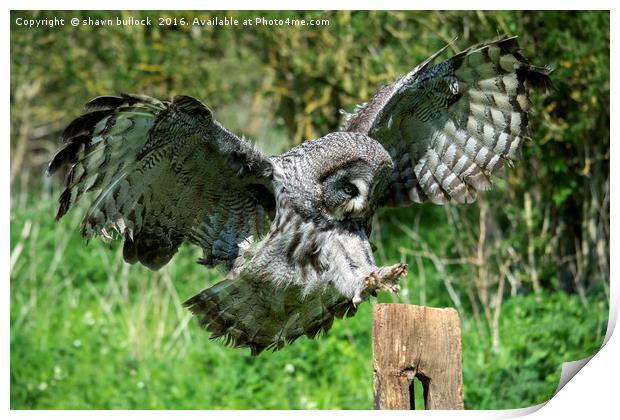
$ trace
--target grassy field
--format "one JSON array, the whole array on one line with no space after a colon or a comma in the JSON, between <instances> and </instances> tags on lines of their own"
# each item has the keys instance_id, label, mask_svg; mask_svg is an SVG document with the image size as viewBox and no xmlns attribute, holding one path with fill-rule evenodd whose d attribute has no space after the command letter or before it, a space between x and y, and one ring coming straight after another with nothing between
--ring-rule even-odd
<instances>
[{"instance_id":1,"label":"grassy field","mask_svg":"<svg viewBox=\"0 0 620 420\"><path fill-rule=\"evenodd\" d=\"M365 303L354 318L336 322L328 336L314 341L304 338L279 352L251 357L248 351L230 349L208 338L180 303L218 278L220 274L193 263L199 255L186 247L160 274L123 263L117 243L111 249L96 239L86 247L77 233L80 211L74 212L57 224L53 222L55 185L49 183L40 191L15 193L12 202L11 231L11 407L46 409L209 409L224 408L247 409L372 409L371 304ZM533 295L512 298L503 305L498 345L493 346L490 333L477 327L467 309L462 309L465 397L466 408L516 408L543 402L551 396L558 383L561 362L587 357L598 349L606 329L607 308L603 293L599 290L585 307L578 298L560 292L537 298ZM423 277L413 266L400 296L381 295L380 301L393 300L437 306L453 306L440 278L427 266ZM401 234L397 242L384 235L377 244L388 255L398 255L414 245ZM398 231L397 215L386 214L385 233Z\"/></svg>"}]
</instances>

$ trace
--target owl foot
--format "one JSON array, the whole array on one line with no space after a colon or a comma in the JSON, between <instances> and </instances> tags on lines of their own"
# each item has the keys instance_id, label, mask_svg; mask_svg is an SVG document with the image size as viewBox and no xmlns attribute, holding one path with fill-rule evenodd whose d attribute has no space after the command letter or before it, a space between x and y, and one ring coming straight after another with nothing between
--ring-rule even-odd
<instances>
[{"instance_id":1,"label":"owl foot","mask_svg":"<svg viewBox=\"0 0 620 420\"><path fill-rule=\"evenodd\" d=\"M353 304L357 305L358 304L369 296L376 296L381 289L393 293L399 292L399 287L398 283L401 277L407 274L407 265L400 263L394 265L380 268L379 270L372 273L364 279L361 292L353 298Z\"/></svg>"}]
</instances>

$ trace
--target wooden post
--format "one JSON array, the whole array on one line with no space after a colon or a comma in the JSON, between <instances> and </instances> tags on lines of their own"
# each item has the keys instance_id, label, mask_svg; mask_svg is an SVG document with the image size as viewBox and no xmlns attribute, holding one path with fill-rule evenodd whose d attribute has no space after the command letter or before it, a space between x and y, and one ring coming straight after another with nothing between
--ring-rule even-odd
<instances>
[{"instance_id":1,"label":"wooden post","mask_svg":"<svg viewBox=\"0 0 620 420\"><path fill-rule=\"evenodd\" d=\"M441 309L405 304L376 304L373 310L373 338L374 392L376 409L413 409L413 389L411 385L414 377L418 378L423 384L426 409L463 409L462 363L460 323L457 311L451 308Z\"/></svg>"}]
</instances>

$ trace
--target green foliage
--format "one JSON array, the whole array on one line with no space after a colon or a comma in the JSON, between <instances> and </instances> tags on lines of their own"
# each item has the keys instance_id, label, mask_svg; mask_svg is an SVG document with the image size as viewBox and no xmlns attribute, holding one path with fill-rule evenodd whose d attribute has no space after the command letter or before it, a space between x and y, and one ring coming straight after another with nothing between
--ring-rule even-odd
<instances>
[{"instance_id":1,"label":"green foliage","mask_svg":"<svg viewBox=\"0 0 620 420\"><path fill-rule=\"evenodd\" d=\"M371 305L364 304L353 319L337 322L328 336L314 342L303 338L283 351L254 358L208 339L180 303L222 276L194 263L199 253L185 248L161 274L123 264L118 243L109 250L97 241L85 247L77 232L80 208L55 225L52 219L60 182L41 179L43 167L57 147L56 136L89 98L123 91L166 97L183 93L203 99L225 126L260 143L262 149L275 155L295 143L338 129L340 108L348 110L458 36L449 50L453 52L504 33L518 35L525 54L537 65L552 65L553 92L533 97L532 140L524 148L523 160L496 180L496 187L471 206L416 206L382 211L372 235L379 264L392 264L398 259L409 263L410 273L399 296L381 295L379 301L457 307L462 320L464 361L465 403L467 408L515 408L545 402L556 388L561 362L589 356L599 347L606 327L609 268L609 11L506 11L288 12L96 11L14 11L11 16L11 408L372 408L372 364L370 350ZM213 17L330 19L329 27L270 26L240 27L213 26L87 27L24 28L16 25L16 18L53 18L209 18Z\"/></svg>"},{"instance_id":2,"label":"green foliage","mask_svg":"<svg viewBox=\"0 0 620 420\"><path fill-rule=\"evenodd\" d=\"M506 409L524 406L524 400L530 405L542 403L550 399L557 387L562 363L581 359L596 353L607 328L607 306L603 300L585 308L577 296L569 296L560 291L540 297L533 295L513 297L504 305L502 316L500 345L494 350L489 342L482 341L466 328L463 337L463 374L469 383L465 388L466 408Z\"/></svg>"},{"instance_id":3,"label":"green foliage","mask_svg":"<svg viewBox=\"0 0 620 420\"><path fill-rule=\"evenodd\" d=\"M32 192L27 202L15 200L11 220L11 242L13 265L11 275L11 407L47 409L133 408L172 409L258 408L267 409L372 409L371 304L363 304L354 318L337 321L328 335L317 340L301 339L280 351L252 358L247 351L225 348L221 342L211 341L179 303L216 281L222 274L193 263L199 254L186 248L159 274L138 266L127 266L122 262L120 244L114 243L111 250L97 239L84 248L82 239L74 228L79 220L79 210L56 224L50 216L55 206L48 192L37 198ZM465 396L467 408L517 408L542 402L550 397L558 384L560 363L588 356L597 350L605 333L607 308L601 292L591 298L599 302L584 308L577 297L557 292L539 298L533 295L511 298L503 308L500 346L494 350L488 333L474 323L468 310L462 312ZM427 282L428 305L441 306L451 305L439 278L429 271ZM383 241L377 244L388 251L408 246L407 239ZM420 279L410 274L403 285L405 290L421 290ZM416 296L402 294L402 302L422 303ZM383 294L379 301L390 302L394 296Z\"/></svg>"},{"instance_id":4,"label":"green foliage","mask_svg":"<svg viewBox=\"0 0 620 420\"><path fill-rule=\"evenodd\" d=\"M47 198L38 202L32 200L21 211L13 213L11 235L12 249L23 249L15 259L11 282L11 404L13 408L175 408L179 409L200 408L372 408L370 337L370 305L365 305L356 316L356 322L338 322L328 336L315 342L305 338L277 353L266 353L257 358L250 357L249 352L227 348L220 342L210 340L180 303L217 280L222 274L194 263L199 255L186 247L162 273L153 273L142 267L125 265L120 257L121 249L115 243L111 252L98 240L86 247L74 229L76 217L55 224L50 216L54 210L54 202Z\"/></svg>"}]
</instances>

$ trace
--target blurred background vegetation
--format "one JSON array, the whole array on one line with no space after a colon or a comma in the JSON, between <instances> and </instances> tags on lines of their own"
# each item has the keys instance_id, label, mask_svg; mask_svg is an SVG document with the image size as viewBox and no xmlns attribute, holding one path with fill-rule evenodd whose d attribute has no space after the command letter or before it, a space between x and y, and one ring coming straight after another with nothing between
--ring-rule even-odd
<instances>
[{"instance_id":1,"label":"blurred background vegetation","mask_svg":"<svg viewBox=\"0 0 620 420\"><path fill-rule=\"evenodd\" d=\"M518 35L525 54L537 64L553 66L554 92L534 97L533 140L525 146L523 160L496 181L496 188L469 206L420 205L382 212L373 239L379 264L407 261L411 269L399 296L381 295L379 301L456 307L462 319L465 406L470 409L523 407L549 400L558 384L561 362L590 356L600 347L607 327L609 264L609 12L346 12L12 12L11 21L11 408L323 408L372 409L371 304L362 305L355 318L337 322L328 336L314 342L304 338L281 351L252 358L247 351L233 350L209 339L179 303L222 276L194 263L198 251L186 248L160 273L123 263L117 243L109 249L98 240L85 246L78 233L80 208L56 224L53 219L62 180L43 177L45 165L59 145L57 135L91 97L129 91L163 98L181 93L196 96L210 106L223 125L258 142L269 153L279 153L294 144L338 129L341 108L348 111L454 38L453 53L474 43L506 34ZM329 27L237 27L157 26L157 17L212 18L216 16L329 19ZM77 27L31 28L15 25L18 17L41 19L54 16L65 18L151 17L153 27Z\"/></svg>"}]
</instances>

